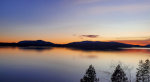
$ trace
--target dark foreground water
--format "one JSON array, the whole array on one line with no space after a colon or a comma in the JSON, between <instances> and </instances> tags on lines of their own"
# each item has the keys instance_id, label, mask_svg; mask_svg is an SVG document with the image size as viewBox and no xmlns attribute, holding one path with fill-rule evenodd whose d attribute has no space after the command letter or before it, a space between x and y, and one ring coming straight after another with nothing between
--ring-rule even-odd
<instances>
[{"instance_id":1,"label":"dark foreground water","mask_svg":"<svg viewBox=\"0 0 150 82\"><path fill-rule=\"evenodd\" d=\"M141 49L139 48L126 49L119 51L88 51L76 50L64 48L53 48L39 49L35 49L29 48L31 49L25 48L12 48L6 47L8 48L0 48L0 82L79 82L80 80L83 76L88 66L92 64L95 68L97 73L97 77L99 77L101 82L108 82L110 81L111 73L112 73L114 69L113 65L114 66L121 62L123 65L128 66L129 70L125 70L129 79L130 77L133 82L135 79L136 68L138 65L139 60L144 59L144 60L149 58L150 56L150 49L146 48Z\"/></svg>"}]
</instances>

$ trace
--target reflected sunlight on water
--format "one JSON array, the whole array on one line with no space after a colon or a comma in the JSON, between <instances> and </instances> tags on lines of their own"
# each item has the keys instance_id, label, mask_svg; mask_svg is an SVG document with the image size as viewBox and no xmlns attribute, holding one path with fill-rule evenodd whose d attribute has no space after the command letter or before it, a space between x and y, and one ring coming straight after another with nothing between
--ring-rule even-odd
<instances>
[{"instance_id":1,"label":"reflected sunlight on water","mask_svg":"<svg viewBox=\"0 0 150 82\"><path fill-rule=\"evenodd\" d=\"M0 68L1 66L0 73L0 80L3 81L22 81L22 80L30 82L34 81L38 81L61 82L79 82L88 66L91 64L94 66L97 72L97 76L102 78L104 75L102 71L109 71L110 69L111 64L117 64L119 61L126 65L133 66L132 73L133 78L134 78L136 70L139 60L144 59L148 59L150 56L150 49L140 49L134 48L130 49L126 49L118 51L85 51L72 49L66 48L56 48L36 49L32 49L20 48L16 47L12 48L6 47L8 48L0 48Z\"/></svg>"}]
</instances>

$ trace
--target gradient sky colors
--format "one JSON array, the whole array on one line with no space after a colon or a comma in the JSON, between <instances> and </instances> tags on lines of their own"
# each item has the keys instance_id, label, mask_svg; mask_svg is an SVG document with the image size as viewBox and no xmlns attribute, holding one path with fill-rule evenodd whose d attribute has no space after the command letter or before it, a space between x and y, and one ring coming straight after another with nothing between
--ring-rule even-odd
<instances>
[{"instance_id":1,"label":"gradient sky colors","mask_svg":"<svg viewBox=\"0 0 150 82\"><path fill-rule=\"evenodd\" d=\"M40 39L53 42L56 43L66 43L74 41L90 40L95 41L116 41L128 43L137 44L143 45L150 44L150 4L150 0L0 0L0 42L17 42L21 40L35 40Z\"/></svg>"}]
</instances>

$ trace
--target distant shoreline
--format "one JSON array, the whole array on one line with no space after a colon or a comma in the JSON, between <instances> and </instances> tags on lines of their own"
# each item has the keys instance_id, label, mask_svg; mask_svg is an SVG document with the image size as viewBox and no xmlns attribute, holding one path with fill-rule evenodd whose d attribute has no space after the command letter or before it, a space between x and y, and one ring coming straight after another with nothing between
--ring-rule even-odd
<instances>
[{"instance_id":1,"label":"distant shoreline","mask_svg":"<svg viewBox=\"0 0 150 82\"><path fill-rule=\"evenodd\" d=\"M5 46L18 47L32 47L30 48L36 47L36 48L38 47L39 49L45 47L65 47L74 49L89 50L119 50L123 48L129 48L133 47L144 48L150 48L149 46L145 46L135 45L127 44L116 42L108 42L92 41L88 41L74 42L66 44L56 44L51 42L47 42L42 40L37 40L33 41L21 41L17 43L0 43L1 48L2 46L5 47L3 46L7 47Z\"/></svg>"}]
</instances>

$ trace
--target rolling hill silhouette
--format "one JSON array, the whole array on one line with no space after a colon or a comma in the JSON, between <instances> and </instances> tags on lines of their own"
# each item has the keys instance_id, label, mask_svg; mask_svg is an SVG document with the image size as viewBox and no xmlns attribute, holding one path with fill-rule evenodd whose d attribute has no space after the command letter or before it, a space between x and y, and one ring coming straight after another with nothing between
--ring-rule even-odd
<instances>
[{"instance_id":1,"label":"rolling hill silhouette","mask_svg":"<svg viewBox=\"0 0 150 82\"><path fill-rule=\"evenodd\" d=\"M65 47L78 49L89 50L114 50L124 48L137 47L141 47L138 45L134 45L122 43L116 42L109 42L93 41L88 41L74 42L66 44L54 44L54 43L41 40L37 40L33 41L29 40L23 40L25 41L21 41L17 43L0 43L0 46L9 46L24 47L37 46L41 46L56 47ZM147 45L148 48L150 45Z\"/></svg>"},{"instance_id":2,"label":"rolling hill silhouette","mask_svg":"<svg viewBox=\"0 0 150 82\"><path fill-rule=\"evenodd\" d=\"M65 45L68 47L80 49L91 50L112 50L116 49L125 48L134 47L134 45L127 44L116 42L107 42L93 41L84 41L80 42L73 42Z\"/></svg>"},{"instance_id":3,"label":"rolling hill silhouette","mask_svg":"<svg viewBox=\"0 0 150 82\"><path fill-rule=\"evenodd\" d=\"M150 45L146 45L145 47L150 47Z\"/></svg>"},{"instance_id":4,"label":"rolling hill silhouette","mask_svg":"<svg viewBox=\"0 0 150 82\"><path fill-rule=\"evenodd\" d=\"M26 41L21 41L17 43L21 46L53 46L54 44L55 43L48 42L41 40L32 41L28 40L29 41L24 40Z\"/></svg>"}]
</instances>

